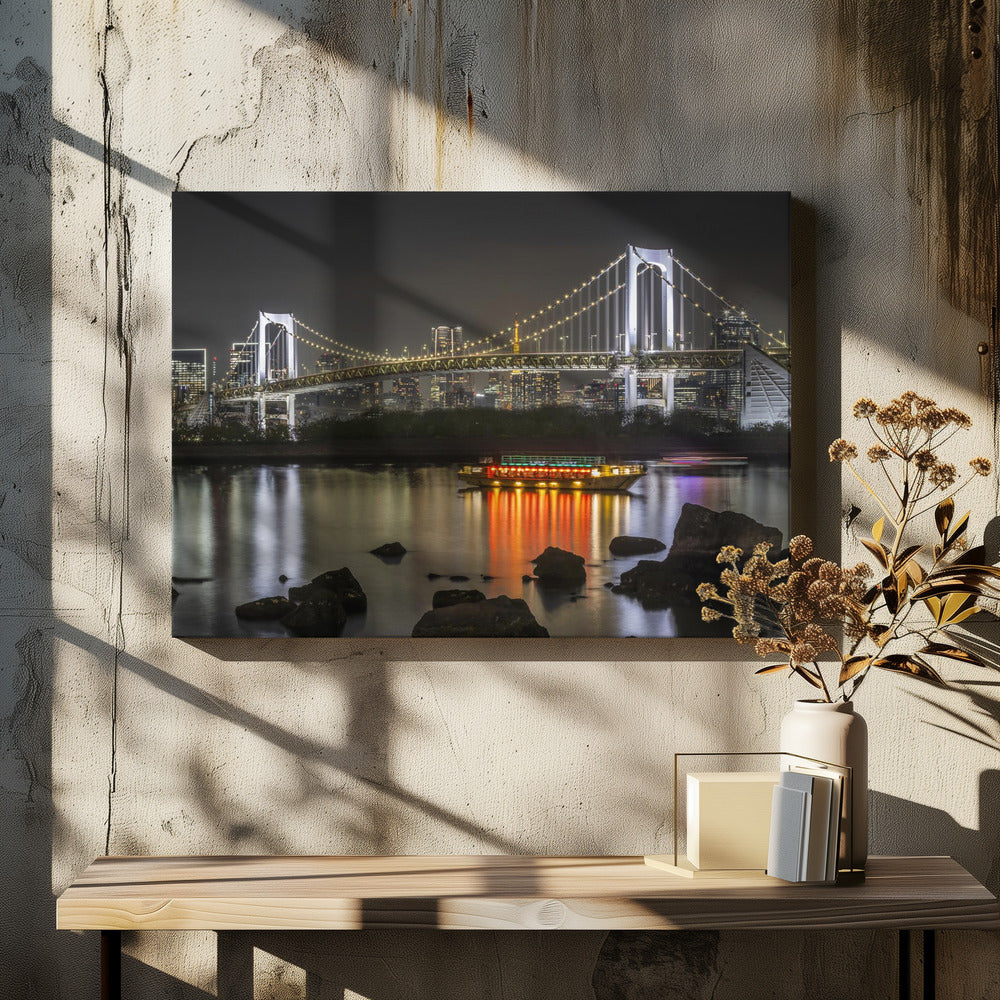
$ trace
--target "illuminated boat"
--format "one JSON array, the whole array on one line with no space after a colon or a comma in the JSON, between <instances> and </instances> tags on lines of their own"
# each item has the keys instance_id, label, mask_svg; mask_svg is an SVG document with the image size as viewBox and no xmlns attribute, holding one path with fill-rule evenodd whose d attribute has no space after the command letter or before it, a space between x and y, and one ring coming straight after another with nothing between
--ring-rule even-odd
<instances>
[{"instance_id":1,"label":"illuminated boat","mask_svg":"<svg viewBox=\"0 0 1000 1000\"><path fill-rule=\"evenodd\" d=\"M637 463L608 463L603 456L503 455L498 463L491 458L482 460L479 464L463 466L458 472L459 478L469 485L475 487L527 488L560 490L605 491L626 491L647 473L645 465Z\"/></svg>"}]
</instances>

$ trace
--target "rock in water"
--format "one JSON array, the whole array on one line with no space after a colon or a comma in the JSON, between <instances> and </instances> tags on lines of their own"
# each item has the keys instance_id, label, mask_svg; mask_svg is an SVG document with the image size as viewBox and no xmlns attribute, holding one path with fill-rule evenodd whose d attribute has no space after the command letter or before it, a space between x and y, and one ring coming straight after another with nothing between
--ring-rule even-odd
<instances>
[{"instance_id":1,"label":"rock in water","mask_svg":"<svg viewBox=\"0 0 1000 1000\"><path fill-rule=\"evenodd\" d=\"M501 596L488 600L460 603L427 612L414 627L412 633L413 637L548 637L548 631L537 622L524 600Z\"/></svg>"},{"instance_id":2,"label":"rock in water","mask_svg":"<svg viewBox=\"0 0 1000 1000\"><path fill-rule=\"evenodd\" d=\"M542 554L532 560L535 565L534 575L543 585L554 586L576 586L586 580L585 560L582 556L550 545Z\"/></svg>"},{"instance_id":3,"label":"rock in water","mask_svg":"<svg viewBox=\"0 0 1000 1000\"><path fill-rule=\"evenodd\" d=\"M273 620L278 619L287 614L296 606L284 596L275 596L258 599L235 607L235 613L237 617L249 620Z\"/></svg>"},{"instance_id":4,"label":"rock in water","mask_svg":"<svg viewBox=\"0 0 1000 1000\"><path fill-rule=\"evenodd\" d=\"M313 586L333 592L338 597L348 614L363 613L367 608L367 597L361 586L348 567L344 567L340 569L328 571L314 578L311 584L303 588L292 588L289 593L291 600L307 599L295 596L299 591L306 591Z\"/></svg>"},{"instance_id":5,"label":"rock in water","mask_svg":"<svg viewBox=\"0 0 1000 1000\"><path fill-rule=\"evenodd\" d=\"M609 551L616 556L628 556L655 553L666 549L666 544L657 539L638 536L617 536L609 543Z\"/></svg>"},{"instance_id":6,"label":"rock in water","mask_svg":"<svg viewBox=\"0 0 1000 1000\"><path fill-rule=\"evenodd\" d=\"M304 602L282 618L281 623L290 631L300 636L313 637L334 637L340 635L347 620L347 613L339 599L331 592L326 592L330 598L323 600L312 600Z\"/></svg>"},{"instance_id":7,"label":"rock in water","mask_svg":"<svg viewBox=\"0 0 1000 1000\"><path fill-rule=\"evenodd\" d=\"M434 593L432 603L434 609L451 606L462 603L472 603L486 600L485 594L475 589L452 589L450 590L441 590Z\"/></svg>"},{"instance_id":8,"label":"rock in water","mask_svg":"<svg viewBox=\"0 0 1000 1000\"><path fill-rule=\"evenodd\" d=\"M670 551L664 561L642 560L633 568L622 574L620 584L613 588L613 592L636 597L646 609L661 608L673 605L691 605L699 603L695 589L700 582L717 582L723 568L715 561L719 550L724 545L737 545L748 555L757 543L763 541L771 543L773 552L780 548L782 535L779 529L766 526L743 514L731 511L716 512L696 504L685 503L676 526Z\"/></svg>"},{"instance_id":9,"label":"rock in water","mask_svg":"<svg viewBox=\"0 0 1000 1000\"><path fill-rule=\"evenodd\" d=\"M758 542L764 541L772 543L772 555L781 547L782 536L779 529L765 526L744 514L732 511L717 512L694 503L685 503L675 528L669 556L690 554L711 556L713 561L721 548L726 545L733 545L742 549L748 556Z\"/></svg>"},{"instance_id":10,"label":"rock in water","mask_svg":"<svg viewBox=\"0 0 1000 1000\"><path fill-rule=\"evenodd\" d=\"M402 557L407 551L403 545L398 541L382 544L374 549L370 550L371 553L381 558L395 558Z\"/></svg>"}]
</instances>

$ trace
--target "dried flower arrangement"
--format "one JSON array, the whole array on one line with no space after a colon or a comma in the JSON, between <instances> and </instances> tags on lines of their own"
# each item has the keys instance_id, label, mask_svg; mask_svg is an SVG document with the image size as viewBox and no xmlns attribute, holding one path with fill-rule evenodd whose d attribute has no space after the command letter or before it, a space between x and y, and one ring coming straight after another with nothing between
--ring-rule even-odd
<instances>
[{"instance_id":1,"label":"dried flower arrangement","mask_svg":"<svg viewBox=\"0 0 1000 1000\"><path fill-rule=\"evenodd\" d=\"M899 672L939 684L946 683L927 658L941 657L980 664L976 656L956 643L948 631L978 611L977 598L1000 596L1000 570L985 564L983 546L967 550L968 513L956 520L954 497L972 478L961 479L954 464L939 458L939 448L958 431L972 426L968 415L910 391L882 407L866 397L854 404L853 416L866 421L875 440L866 456L884 483L881 493L856 467L858 445L840 437L829 446L830 461L843 461L883 512L863 543L878 563L878 577L865 562L847 568L813 555L813 540L802 534L791 540L786 558L771 562L768 543L759 544L745 560L739 548L723 546L716 559L727 567L721 574L722 594L713 583L701 583L697 589L705 621L732 618L736 642L753 645L758 657L780 656L782 661L762 667L757 673L795 672L822 692L822 701L850 700L873 668ZM914 520L933 509L939 540L929 545L908 542ZM824 651L839 658L838 680L831 689L817 660ZM992 463L978 456L968 463L973 475L989 476Z\"/></svg>"}]
</instances>

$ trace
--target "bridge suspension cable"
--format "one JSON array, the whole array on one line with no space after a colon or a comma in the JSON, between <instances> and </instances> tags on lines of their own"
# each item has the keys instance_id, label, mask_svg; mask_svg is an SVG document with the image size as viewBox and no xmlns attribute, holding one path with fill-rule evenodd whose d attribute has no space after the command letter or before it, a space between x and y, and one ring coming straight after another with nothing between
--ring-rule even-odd
<instances>
[{"instance_id":1,"label":"bridge suspension cable","mask_svg":"<svg viewBox=\"0 0 1000 1000\"><path fill-rule=\"evenodd\" d=\"M253 338L259 326L259 318L254 324L244 341L232 346L242 348L238 353L234 350L231 350L228 369L221 379L222 384L229 383L235 374L239 364L245 361L245 356L242 349L246 349L252 346Z\"/></svg>"},{"instance_id":2,"label":"bridge suspension cable","mask_svg":"<svg viewBox=\"0 0 1000 1000\"><path fill-rule=\"evenodd\" d=\"M628 334L628 296L620 294L628 289L628 252L621 253L581 283L496 332L454 344L450 352L436 352L426 343L410 354L405 348L400 356L393 357L388 349L378 353L336 340L293 315L290 338L318 352L339 355L341 362L352 366L453 358L457 356L503 354L528 349L527 353L554 353L592 352L613 354L624 351ZM672 257L679 269L668 278L663 269L636 252L640 264L635 276L651 271L679 297L678 323L681 336L696 329L689 326L699 314L713 324L718 317L698 292L699 286L729 310L737 308L678 258ZM650 288L643 296L643 325L646 339L656 333L656 310L666 308L666 298L655 294ZM249 350L255 347L265 334L257 321L239 350L233 351L225 381L230 381ZM751 326L771 343L786 348L786 341L764 329L759 322L748 321ZM282 325L266 348L269 359L286 326ZM663 313L660 320L665 323L674 323ZM684 302L694 311L686 313ZM299 373L287 372L292 378Z\"/></svg>"},{"instance_id":3,"label":"bridge suspension cable","mask_svg":"<svg viewBox=\"0 0 1000 1000\"><path fill-rule=\"evenodd\" d=\"M739 311L736 305L732 303L696 274L679 259L674 258L676 264L696 282L706 289L720 302L728 309L734 311ZM750 321L751 325L760 333L771 340L776 346L787 347L787 341L776 336L763 328L760 323Z\"/></svg>"}]
</instances>

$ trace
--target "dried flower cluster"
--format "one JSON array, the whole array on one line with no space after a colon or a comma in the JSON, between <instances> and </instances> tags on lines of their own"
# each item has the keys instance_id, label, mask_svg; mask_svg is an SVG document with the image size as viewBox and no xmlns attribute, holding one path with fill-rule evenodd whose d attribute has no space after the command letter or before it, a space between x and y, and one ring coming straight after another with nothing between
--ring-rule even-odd
<instances>
[{"instance_id":1,"label":"dried flower cluster","mask_svg":"<svg viewBox=\"0 0 1000 1000\"><path fill-rule=\"evenodd\" d=\"M705 621L731 618L736 641L753 645L759 657L780 656L780 662L763 667L758 674L791 670L821 690L826 701L835 700L817 660L825 652L839 658L838 696L849 701L872 667L898 671L943 685L944 681L926 657L933 656L976 662L976 656L954 644L947 630L976 612L979 596L1000 596L1000 570L982 564L983 547L964 553L969 514L954 521L954 497L970 478L955 487L960 477L955 465L939 457L938 450L953 434L972 425L967 413L944 407L914 392L906 392L883 407L866 397L854 404L853 416L866 421L876 441L866 450L868 461L879 468L888 487L885 497L853 466L860 453L856 443L840 437L829 446L830 461L843 461L884 513L873 525L871 538L862 540L885 575L872 583L873 569L863 562L848 568L813 555L813 542L803 534L791 539L787 554L771 562L768 543L759 544L745 560L741 549L725 545L716 559L726 566L719 579L724 592L706 582L697 588ZM902 546L910 521L933 508L940 541L931 546L929 567L918 559L927 547L919 544ZM991 462L978 456L968 463L974 475L990 475ZM910 615L918 606L929 611L934 624L910 622ZM908 651L890 654L887 647L898 639ZM887 526L892 530L891 545L881 542ZM928 500L941 490L950 492L942 500ZM870 651L858 653L864 643Z\"/></svg>"}]
</instances>

